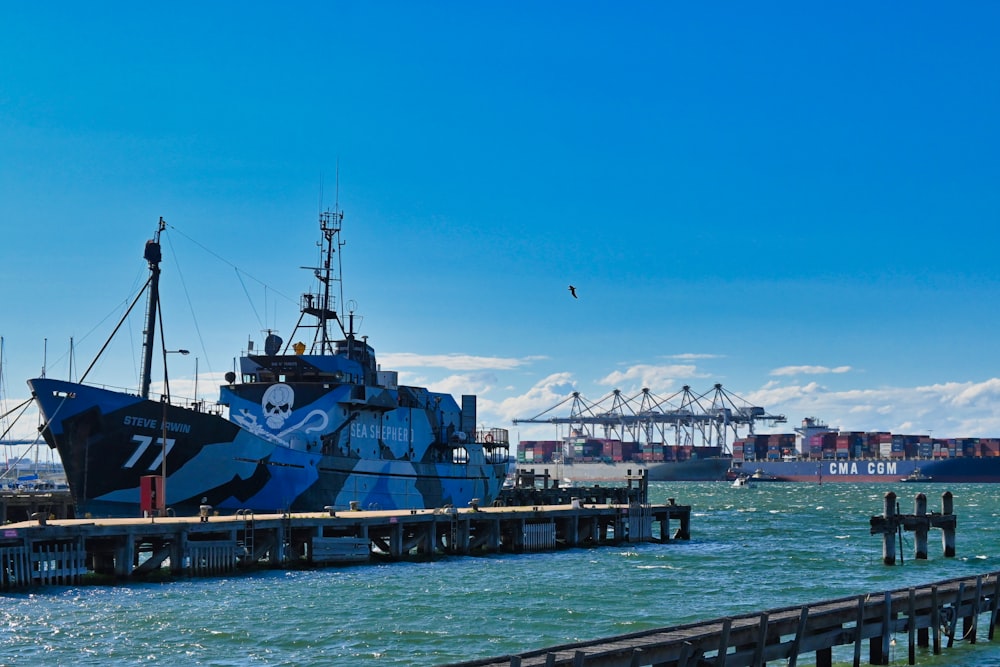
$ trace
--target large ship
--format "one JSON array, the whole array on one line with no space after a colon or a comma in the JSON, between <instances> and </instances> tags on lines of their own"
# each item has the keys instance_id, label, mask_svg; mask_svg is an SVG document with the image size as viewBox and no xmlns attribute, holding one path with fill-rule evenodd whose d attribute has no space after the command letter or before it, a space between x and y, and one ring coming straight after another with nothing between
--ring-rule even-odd
<instances>
[{"instance_id":1,"label":"large ship","mask_svg":"<svg viewBox=\"0 0 1000 667\"><path fill-rule=\"evenodd\" d=\"M647 389L628 399L617 390L593 404L577 393L531 419L518 419L513 423L548 424L568 429L568 434L553 440L521 440L516 450L517 467L568 481L611 481L642 474L652 481L689 481L734 480L749 476L756 481L795 482L936 482L949 483L972 482L1000 483L1000 438L934 438L929 435L905 435L886 432L853 432L832 428L815 417L806 418L794 433L754 433L755 423L785 423L784 415L771 415L763 408L751 405L716 384L712 390L696 396L689 387L666 399L655 398ZM569 404L569 415L564 417L552 416L553 412ZM750 432L740 436L740 427Z\"/></svg>"},{"instance_id":2,"label":"large ship","mask_svg":"<svg viewBox=\"0 0 1000 667\"><path fill-rule=\"evenodd\" d=\"M517 462L517 469L533 471L536 475L548 473L551 478L568 482L607 482L620 481L631 477L644 476L650 481L715 481L728 479L732 458L728 456L711 456L706 452L704 457L679 461L649 462L636 460L624 461L569 461L559 460L544 462Z\"/></svg>"},{"instance_id":3,"label":"large ship","mask_svg":"<svg viewBox=\"0 0 1000 667\"><path fill-rule=\"evenodd\" d=\"M698 395L688 386L665 398L657 397L646 387L630 398L617 389L594 403L575 392L558 404L531 418L513 420L515 424L548 424L567 431L566 436L553 440L521 440L517 448L517 467L571 482L620 480L631 475L645 475L649 481L709 481L726 479L733 462L729 442L739 436L739 428L753 432L754 423L784 423L785 416L768 414L764 408L752 405L716 383L710 390ZM553 416L567 408L569 416Z\"/></svg>"},{"instance_id":4,"label":"large ship","mask_svg":"<svg viewBox=\"0 0 1000 667\"><path fill-rule=\"evenodd\" d=\"M239 363L240 376L228 372L217 405L173 401L166 378L167 349L161 337L159 349L154 349L159 307L160 235L166 227L162 218L144 253L150 271L142 372L139 392L115 391L84 383L39 377L28 382L43 418L42 436L60 455L79 516L134 516L140 513L197 513L204 505L222 512L322 511L326 509L404 509L489 504L497 495L508 471L508 438L506 428L477 428L476 396L462 396L460 404L450 395L398 384L397 372L380 370L373 347L354 330L354 312L339 312L333 286L341 284L339 256L342 215L338 210L320 214L321 258L318 267L308 267L318 286L301 298L301 313L288 345L274 333L267 334L262 353L255 353L252 340ZM162 353L165 389L159 398L150 396L152 359Z\"/></svg>"},{"instance_id":5,"label":"large ship","mask_svg":"<svg viewBox=\"0 0 1000 667\"><path fill-rule=\"evenodd\" d=\"M886 432L867 432L845 431L830 427L817 418L805 418L795 433L759 434L736 440L733 444L733 467L728 476L734 478L740 475L752 474L775 481L827 483L832 482L927 482L958 483L967 482L1000 483L1000 438L934 438L929 435L909 435Z\"/></svg>"}]
</instances>

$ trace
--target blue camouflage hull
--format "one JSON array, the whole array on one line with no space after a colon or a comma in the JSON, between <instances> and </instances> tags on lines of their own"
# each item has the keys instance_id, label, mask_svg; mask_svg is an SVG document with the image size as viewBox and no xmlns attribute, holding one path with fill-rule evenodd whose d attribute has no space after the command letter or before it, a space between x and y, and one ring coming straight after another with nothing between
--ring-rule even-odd
<instances>
[{"instance_id":1,"label":"blue camouflage hull","mask_svg":"<svg viewBox=\"0 0 1000 667\"><path fill-rule=\"evenodd\" d=\"M325 507L373 509L405 509L468 505L474 498L487 505L497 496L506 473L507 463L468 460L460 462L336 455L306 428L296 436L280 440L262 429L258 434L219 415L145 399L137 396L64 381L41 378L28 381L47 423L42 435L60 453L79 516L136 516L140 511L140 478L160 474L163 468L163 426L166 422L166 505L179 514L195 514L204 502L223 512L323 511ZM362 428L355 424L354 441L363 442ZM307 405L305 415L314 415L318 408ZM383 427L380 438L389 432Z\"/></svg>"}]
</instances>

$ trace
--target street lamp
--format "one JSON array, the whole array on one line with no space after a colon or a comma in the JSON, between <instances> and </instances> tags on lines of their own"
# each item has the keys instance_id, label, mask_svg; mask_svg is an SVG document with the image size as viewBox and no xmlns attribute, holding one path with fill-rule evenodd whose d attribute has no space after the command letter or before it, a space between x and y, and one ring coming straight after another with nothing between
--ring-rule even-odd
<instances>
[{"instance_id":1,"label":"street lamp","mask_svg":"<svg viewBox=\"0 0 1000 667\"><path fill-rule=\"evenodd\" d=\"M190 353L188 349L168 350L163 349L164 363L164 391L161 395L162 411L162 416L161 425L162 429L161 444L162 453L161 460L161 487L157 505L158 514L162 517L166 515L166 489L167 473L166 462L168 449L167 442L167 407L170 401L170 397L166 359L166 355L173 353L180 354L185 356Z\"/></svg>"}]
</instances>

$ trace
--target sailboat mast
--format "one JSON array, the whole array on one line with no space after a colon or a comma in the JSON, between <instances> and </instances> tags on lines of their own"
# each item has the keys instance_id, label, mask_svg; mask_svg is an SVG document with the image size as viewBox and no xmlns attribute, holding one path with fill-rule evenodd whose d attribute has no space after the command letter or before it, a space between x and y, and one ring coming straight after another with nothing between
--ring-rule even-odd
<instances>
[{"instance_id":1,"label":"sailboat mast","mask_svg":"<svg viewBox=\"0 0 1000 667\"><path fill-rule=\"evenodd\" d=\"M162 257L159 240L160 234L165 228L165 221L160 217L158 227L153 239L148 241L145 246L144 257L149 264L150 274L148 302L143 349L143 363L141 379L141 397L145 399L149 398L153 353L153 349L156 321L156 315L158 308L158 287L160 271L159 265Z\"/></svg>"}]
</instances>

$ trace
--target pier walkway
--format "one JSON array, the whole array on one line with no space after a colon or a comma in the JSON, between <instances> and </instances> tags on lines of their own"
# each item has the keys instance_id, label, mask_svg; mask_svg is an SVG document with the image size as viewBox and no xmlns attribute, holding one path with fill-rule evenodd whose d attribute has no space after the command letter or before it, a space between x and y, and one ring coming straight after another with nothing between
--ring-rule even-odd
<instances>
[{"instance_id":1,"label":"pier walkway","mask_svg":"<svg viewBox=\"0 0 1000 667\"><path fill-rule=\"evenodd\" d=\"M896 662L907 650L907 664L915 665L919 647L936 655L956 641L977 642L983 622L987 639L993 641L1000 598L1000 571L975 577L953 579L916 587L824 601L799 607L791 607L664 628L597 640L564 645L494 658L457 663L450 667L680 667L757 667L777 661L795 667L799 656L814 653L816 667L831 667L834 647L853 647L853 666L861 666L864 644L868 642L867 664L888 665L894 651ZM907 638L897 647L896 636Z\"/></svg>"},{"instance_id":2,"label":"pier walkway","mask_svg":"<svg viewBox=\"0 0 1000 667\"><path fill-rule=\"evenodd\" d=\"M566 505L497 507L392 511L327 510L323 512L266 514L243 512L230 516L215 516L205 507L202 516L117 519L51 519L44 513L37 513L35 520L0 526L0 590L46 585L78 585L89 575L104 575L108 579L140 579L158 573L195 576L225 575L247 568L287 568L368 562L374 559L432 558L436 555L469 555L502 552L544 551L575 547L592 547L634 542L667 542L673 539L690 539L690 507L673 504L588 504L577 499Z\"/></svg>"}]
</instances>

